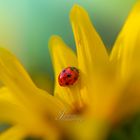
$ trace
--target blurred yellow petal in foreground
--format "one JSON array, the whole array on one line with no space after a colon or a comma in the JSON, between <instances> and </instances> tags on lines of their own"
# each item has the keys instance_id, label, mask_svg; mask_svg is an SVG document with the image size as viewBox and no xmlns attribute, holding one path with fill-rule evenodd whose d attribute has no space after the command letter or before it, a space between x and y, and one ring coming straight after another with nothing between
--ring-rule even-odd
<instances>
[{"instance_id":1,"label":"blurred yellow petal in foreground","mask_svg":"<svg viewBox=\"0 0 140 140\"><path fill-rule=\"evenodd\" d=\"M0 140L21 140L28 137L33 137L50 140L106 140L109 132L113 125L123 119L131 116L140 111L140 47L140 2L138 2L130 14L121 32L118 37L111 53L111 55L108 54L104 45L100 37L93 26L87 13L82 7L75 5L70 12L70 18L77 48L77 55L68 47L60 37L56 36L51 37L49 44L49 47L55 72L55 84L54 95L49 94L48 92L38 88L36 86L32 81L27 73L14 55L7 50L0 47L0 80L3 84L0 90L0 121L8 123L13 126L0 134ZM58 83L58 76L61 71L68 66L76 67L79 69L80 75L78 81L73 86L61 87Z\"/></svg>"}]
</instances>

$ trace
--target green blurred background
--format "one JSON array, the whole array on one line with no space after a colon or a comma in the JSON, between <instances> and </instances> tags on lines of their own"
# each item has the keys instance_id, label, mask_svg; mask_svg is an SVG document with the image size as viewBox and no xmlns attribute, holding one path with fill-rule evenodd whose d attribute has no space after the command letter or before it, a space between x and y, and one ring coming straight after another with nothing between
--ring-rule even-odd
<instances>
[{"instance_id":1,"label":"green blurred background","mask_svg":"<svg viewBox=\"0 0 140 140\"><path fill-rule=\"evenodd\" d=\"M79 4L85 8L88 12L97 30L98 31L107 47L111 47L131 8L136 0L0 0L0 44L8 48L16 54L16 55L21 61L26 68L30 73L30 74L35 73L44 73L42 74L48 73L53 75L53 71L48 50L47 46L48 40L52 34L56 34L61 35L68 45L75 49L75 46L72 32L69 20L69 14L70 10L75 3Z\"/></svg>"},{"instance_id":2,"label":"green blurred background","mask_svg":"<svg viewBox=\"0 0 140 140\"><path fill-rule=\"evenodd\" d=\"M5 47L12 51L20 60L38 86L42 88L46 89L51 92L52 88L53 82L49 81L50 86L48 83L48 74L53 81L53 70L47 45L48 45L48 41L51 35L56 34L62 36L66 43L70 46L75 50L75 45L71 28L69 20L69 14L70 10L75 3L79 4L85 8L88 12L98 32L101 36L106 46L110 49L114 42L116 37L119 32L133 5L137 0L0 0L0 45ZM115 128L110 135L109 140L140 140L140 115L132 119L133 120L128 120Z\"/></svg>"},{"instance_id":3,"label":"green blurred background","mask_svg":"<svg viewBox=\"0 0 140 140\"><path fill-rule=\"evenodd\" d=\"M97 30L101 36L105 44L110 49L112 45L126 18L128 14L136 0L0 0L0 45L5 47L11 50L20 60L38 86L45 89L52 90L52 83L49 79L49 84L46 84L48 80L48 75L52 75L50 77L53 81L53 70L47 45L48 45L48 41L51 35L56 34L62 36L66 43L70 46L75 50L75 45L72 32L71 27L69 20L69 14L70 10L75 3L80 5L84 7L88 12Z\"/></svg>"}]
</instances>

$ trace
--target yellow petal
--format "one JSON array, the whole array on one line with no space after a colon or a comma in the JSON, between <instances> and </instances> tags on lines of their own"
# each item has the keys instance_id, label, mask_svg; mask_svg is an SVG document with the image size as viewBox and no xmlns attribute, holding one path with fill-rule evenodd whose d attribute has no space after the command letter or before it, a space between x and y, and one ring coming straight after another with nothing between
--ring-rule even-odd
<instances>
[{"instance_id":1,"label":"yellow petal","mask_svg":"<svg viewBox=\"0 0 140 140\"><path fill-rule=\"evenodd\" d=\"M77 67L77 59L75 53L68 47L67 46L60 37L56 36L51 37L51 38L49 43L51 56L54 68L55 74L55 92L54 90L55 96L56 96L62 100L66 103L70 105L74 102L75 99L74 99L77 94L79 94L78 87L78 82L75 86L71 87L61 87L58 82L58 77L61 71L65 68L69 66ZM77 97L76 98L77 100Z\"/></svg>"},{"instance_id":2,"label":"yellow petal","mask_svg":"<svg viewBox=\"0 0 140 140\"><path fill-rule=\"evenodd\" d=\"M13 97L11 93L8 89L9 88L7 88L4 86L0 88L0 100L4 100L12 102L16 104L17 102L17 100Z\"/></svg>"},{"instance_id":3,"label":"yellow petal","mask_svg":"<svg viewBox=\"0 0 140 140\"><path fill-rule=\"evenodd\" d=\"M58 113L63 106L59 101L52 96L45 92L37 88L32 81L22 66L19 62L14 55L13 55L7 50L3 48L0 48L0 79L11 92L15 98L21 102L25 106L29 109L34 110L36 113L37 109L39 111L48 111L54 115L58 114ZM52 111L52 106L56 106L55 107Z\"/></svg>"},{"instance_id":4,"label":"yellow petal","mask_svg":"<svg viewBox=\"0 0 140 140\"><path fill-rule=\"evenodd\" d=\"M120 33L116 41L111 54L110 58L113 63L119 67L121 74L122 77L124 78L128 78L132 76L134 73L134 75L139 73L140 75L140 62L139 64L140 56L140 19L140 2L138 2L134 7L128 18L125 23L123 28Z\"/></svg>"},{"instance_id":5,"label":"yellow petal","mask_svg":"<svg viewBox=\"0 0 140 140\"><path fill-rule=\"evenodd\" d=\"M29 115L28 109L25 108L23 104L20 103L20 101L16 100L10 91L6 87L2 87L1 89L0 87L0 122L13 123L13 124L18 123L27 124L32 121L26 118L30 118L30 113ZM28 120L29 122L26 121Z\"/></svg>"},{"instance_id":6,"label":"yellow petal","mask_svg":"<svg viewBox=\"0 0 140 140\"><path fill-rule=\"evenodd\" d=\"M140 85L139 87L140 83L140 77L136 77L138 78L132 78L130 81L129 80L121 93L121 97L118 102L116 107L113 113L113 117L111 118L114 118L114 123L116 123L123 119L131 117L140 111Z\"/></svg>"},{"instance_id":7,"label":"yellow petal","mask_svg":"<svg viewBox=\"0 0 140 140\"><path fill-rule=\"evenodd\" d=\"M4 121L12 123L17 123L24 127L25 128L30 132L37 135L43 134L44 135L48 129L48 127L50 131L53 131L52 125L49 120L50 116L53 121L63 108L65 111L65 107L59 100L42 90L37 88L33 83L24 69L18 61L15 56L14 56L7 50L3 48L0 48L0 70L1 76L0 74L0 79L9 90L12 96L19 102L20 102L20 105L14 104L17 102L10 102L6 100L5 102L4 98L6 97L3 97L0 102L0 115L1 121Z\"/></svg>"},{"instance_id":8,"label":"yellow petal","mask_svg":"<svg viewBox=\"0 0 140 140\"><path fill-rule=\"evenodd\" d=\"M46 135L51 137L55 135L56 137L57 131L56 131L54 126L48 119L46 114L46 119L45 116L38 116L41 115L36 112L32 112L28 109L30 108L25 108L23 105L19 104L17 104L11 101L6 101L8 100L0 97L0 122L4 122L9 124L16 125L14 124L22 126L22 128L24 128L30 135L30 133L36 136L44 135L44 136Z\"/></svg>"},{"instance_id":9,"label":"yellow petal","mask_svg":"<svg viewBox=\"0 0 140 140\"><path fill-rule=\"evenodd\" d=\"M13 97L11 92L5 87L1 88L0 89L0 122L3 122L13 124L21 124L27 127L30 123L31 127L33 125L31 120L34 120L30 118L33 118L31 117L35 118L34 117L29 114L29 113L21 103ZM34 129L34 127L31 128ZM37 123L37 120L36 121Z\"/></svg>"},{"instance_id":10,"label":"yellow petal","mask_svg":"<svg viewBox=\"0 0 140 140\"><path fill-rule=\"evenodd\" d=\"M0 122L13 123L15 124L16 123L22 122L21 118L22 120L23 116L22 118L23 113L20 113L23 111L22 108L21 108L17 105L13 103L7 101L1 100L0 101Z\"/></svg>"},{"instance_id":11,"label":"yellow petal","mask_svg":"<svg viewBox=\"0 0 140 140\"><path fill-rule=\"evenodd\" d=\"M21 140L25 138L26 136L26 135L25 131L21 129L22 128L18 126L14 126L10 128L1 134L0 135L0 140Z\"/></svg>"},{"instance_id":12,"label":"yellow petal","mask_svg":"<svg viewBox=\"0 0 140 140\"><path fill-rule=\"evenodd\" d=\"M73 30L76 43L77 50L78 64L80 69L81 75L81 88L83 93L82 94L86 93L93 94L93 90L91 89L90 91L86 92L86 89L88 89L93 88L93 87L95 80L95 71L98 72L100 71L102 73L104 68L103 68L108 62L108 55L107 53L104 45L98 34L94 28L92 24L86 11L81 7L77 5L75 5L72 9L70 14L70 18ZM90 86L88 87L84 89L85 86L89 86L88 85ZM86 98L86 94L85 97L83 94L84 98Z\"/></svg>"},{"instance_id":13,"label":"yellow petal","mask_svg":"<svg viewBox=\"0 0 140 140\"><path fill-rule=\"evenodd\" d=\"M140 62L140 0L134 7L130 13L130 14L123 27L115 43L112 51L110 57L110 59L116 68L119 73L120 78L122 78L125 83L124 85L125 91L123 91L122 97L119 103L118 102L117 110L114 111L117 112L119 120L120 119L127 116L127 115L131 115L136 112L139 111L140 103L140 91L139 87L140 79L140 65L139 60Z\"/></svg>"},{"instance_id":14,"label":"yellow petal","mask_svg":"<svg viewBox=\"0 0 140 140\"><path fill-rule=\"evenodd\" d=\"M76 121L72 121L69 123L65 122L65 129L68 133L68 136L70 136L66 139L83 140L105 140L107 135L109 131L110 125L108 121L109 120L100 120L100 119L93 116L91 118L91 116L87 118L85 116L84 118L79 116Z\"/></svg>"},{"instance_id":15,"label":"yellow petal","mask_svg":"<svg viewBox=\"0 0 140 140\"><path fill-rule=\"evenodd\" d=\"M77 50L78 58L78 62L79 66L82 71L83 72L91 76L93 71L97 68L96 67L107 62L108 60L108 56L105 48L104 45L95 29L94 28L90 20L86 11L81 7L77 5L75 5L72 9L70 15L71 22L75 38ZM90 72L90 73L87 72L91 71Z\"/></svg>"}]
</instances>

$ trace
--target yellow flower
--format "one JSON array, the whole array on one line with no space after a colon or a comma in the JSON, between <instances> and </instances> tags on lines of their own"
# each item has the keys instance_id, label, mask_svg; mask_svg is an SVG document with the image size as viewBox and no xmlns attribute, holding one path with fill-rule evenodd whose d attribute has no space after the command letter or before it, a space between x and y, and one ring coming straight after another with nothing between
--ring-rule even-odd
<instances>
[{"instance_id":1,"label":"yellow flower","mask_svg":"<svg viewBox=\"0 0 140 140\"><path fill-rule=\"evenodd\" d=\"M0 79L3 84L0 90L0 121L8 123L12 125L11 127L0 134L0 140L20 140L29 136L38 137L45 139L56 140L70 139L77 140L105 140L108 132L112 125L124 118L130 116L139 111L140 107L140 47L140 2L135 6L127 20L114 46L110 56L109 56L103 43L92 25L87 13L84 9L77 5L72 8L70 15L71 22L75 38L77 50L77 55L66 45L60 37L54 35L50 40L49 45L55 72L55 83L54 96L36 87L18 60L7 50L3 48L0 48ZM73 66L78 68L80 72L79 80L73 86L61 87L58 83L57 79L60 72L68 66Z\"/></svg>"}]
</instances>

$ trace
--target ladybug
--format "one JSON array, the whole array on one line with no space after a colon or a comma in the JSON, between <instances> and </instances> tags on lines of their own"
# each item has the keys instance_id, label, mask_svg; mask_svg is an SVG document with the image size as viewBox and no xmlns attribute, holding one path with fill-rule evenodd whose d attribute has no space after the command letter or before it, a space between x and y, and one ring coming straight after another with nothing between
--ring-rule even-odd
<instances>
[{"instance_id":1,"label":"ladybug","mask_svg":"<svg viewBox=\"0 0 140 140\"><path fill-rule=\"evenodd\" d=\"M73 67L68 67L64 69L63 69L61 73L60 73L58 77L58 81L60 86L67 86L72 85L78 80L79 74L79 70L77 68Z\"/></svg>"}]
</instances>

